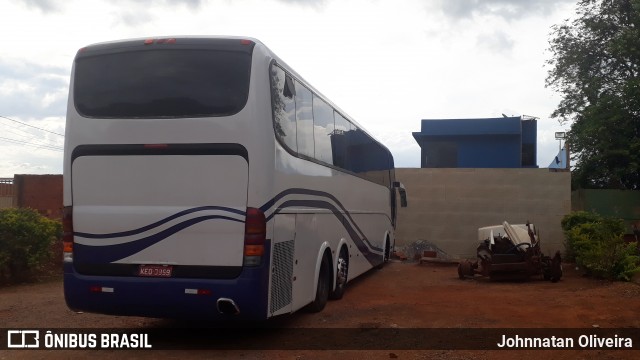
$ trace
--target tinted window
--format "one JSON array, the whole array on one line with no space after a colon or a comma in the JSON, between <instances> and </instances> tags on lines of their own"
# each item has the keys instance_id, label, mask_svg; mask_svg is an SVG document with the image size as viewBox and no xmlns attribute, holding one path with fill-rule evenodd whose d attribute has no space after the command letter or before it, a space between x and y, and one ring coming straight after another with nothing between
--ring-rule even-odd
<instances>
[{"instance_id":1,"label":"tinted window","mask_svg":"<svg viewBox=\"0 0 640 360\"><path fill-rule=\"evenodd\" d=\"M310 157L314 157L314 144L312 102L312 93L308 89L298 82L296 80L295 85L295 99L297 128L297 137L298 153L303 154Z\"/></svg>"},{"instance_id":2,"label":"tinted window","mask_svg":"<svg viewBox=\"0 0 640 360\"><path fill-rule=\"evenodd\" d=\"M365 133L353 125L353 130L349 132L348 141L348 170L357 173L367 172L367 165L366 161L367 157L367 151L370 150L370 144L374 141Z\"/></svg>"},{"instance_id":3,"label":"tinted window","mask_svg":"<svg viewBox=\"0 0 640 360\"><path fill-rule=\"evenodd\" d=\"M331 137L332 155L334 165L347 170L347 160L348 133L349 133L351 124L342 116L338 112L334 113L335 121L335 128Z\"/></svg>"},{"instance_id":4,"label":"tinted window","mask_svg":"<svg viewBox=\"0 0 640 360\"><path fill-rule=\"evenodd\" d=\"M80 114L91 117L104 118L139 118L221 116L235 114L242 109L247 101L249 85L251 55L245 52L202 50L186 50L154 50L123 52L77 58L75 66L74 89L74 97L76 108Z\"/></svg>"},{"instance_id":5,"label":"tinted window","mask_svg":"<svg viewBox=\"0 0 640 360\"><path fill-rule=\"evenodd\" d=\"M297 140L295 103L294 99L295 93L295 87L291 78L283 70L276 66L272 66L271 71L272 101L274 121L274 127L276 135L285 145L295 152L297 152Z\"/></svg>"},{"instance_id":6,"label":"tinted window","mask_svg":"<svg viewBox=\"0 0 640 360\"><path fill-rule=\"evenodd\" d=\"M292 150L297 149L298 154L302 154L320 161L352 172L363 178L388 187L391 185L390 175L393 168L393 159L387 149L377 142L371 137L333 109L329 104L325 102L303 85L287 75L280 67L272 66L271 77L272 97L274 116L274 127L277 137Z\"/></svg>"},{"instance_id":7,"label":"tinted window","mask_svg":"<svg viewBox=\"0 0 640 360\"><path fill-rule=\"evenodd\" d=\"M334 125L333 108L315 95L313 97L313 112L315 147L315 158L320 161L330 164L333 164L332 150L331 145L331 135L334 129Z\"/></svg>"},{"instance_id":8,"label":"tinted window","mask_svg":"<svg viewBox=\"0 0 640 360\"><path fill-rule=\"evenodd\" d=\"M348 157L347 169L365 178L377 183L390 186L389 175L389 171L393 166L390 153L381 145L363 131L352 125L353 130L349 132L347 149Z\"/></svg>"}]
</instances>

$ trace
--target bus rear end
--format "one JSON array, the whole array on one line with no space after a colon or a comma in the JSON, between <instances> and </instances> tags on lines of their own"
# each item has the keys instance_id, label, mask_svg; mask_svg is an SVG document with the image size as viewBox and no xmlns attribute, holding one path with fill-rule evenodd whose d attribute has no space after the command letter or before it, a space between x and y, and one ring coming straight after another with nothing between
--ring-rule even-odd
<instances>
[{"instance_id":1,"label":"bus rear end","mask_svg":"<svg viewBox=\"0 0 640 360\"><path fill-rule=\"evenodd\" d=\"M269 251L264 214L248 206L249 154L244 136L254 111L250 94L252 59L255 42L241 39L167 39L135 40L95 45L80 50L74 62L67 115L64 174L64 291L68 306L75 310L120 315L187 318L243 317L257 319L267 317L268 268Z\"/></svg>"}]
</instances>

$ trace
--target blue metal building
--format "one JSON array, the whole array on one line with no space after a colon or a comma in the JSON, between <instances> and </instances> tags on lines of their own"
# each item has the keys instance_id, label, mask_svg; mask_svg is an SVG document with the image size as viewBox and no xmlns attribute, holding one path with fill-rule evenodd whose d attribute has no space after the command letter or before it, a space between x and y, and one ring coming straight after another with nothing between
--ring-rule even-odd
<instances>
[{"instance_id":1,"label":"blue metal building","mask_svg":"<svg viewBox=\"0 0 640 360\"><path fill-rule=\"evenodd\" d=\"M413 132L413 136L421 148L421 167L426 168L508 168L537 167L537 122L536 118L512 117L497 118L465 119L422 119L421 132Z\"/></svg>"}]
</instances>

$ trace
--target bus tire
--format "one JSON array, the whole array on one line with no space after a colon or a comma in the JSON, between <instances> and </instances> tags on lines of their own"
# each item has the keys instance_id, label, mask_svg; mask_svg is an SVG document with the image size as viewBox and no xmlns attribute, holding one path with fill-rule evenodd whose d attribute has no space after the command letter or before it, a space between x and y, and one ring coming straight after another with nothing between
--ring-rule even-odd
<instances>
[{"instance_id":1,"label":"bus tire","mask_svg":"<svg viewBox=\"0 0 640 360\"><path fill-rule=\"evenodd\" d=\"M348 280L349 256L347 249L343 246L340 251L337 262L337 265L335 271L335 279L336 285L334 290L329 293L329 299L333 300L337 300L341 299L344 295Z\"/></svg>"},{"instance_id":2,"label":"bus tire","mask_svg":"<svg viewBox=\"0 0 640 360\"><path fill-rule=\"evenodd\" d=\"M385 247L384 249L382 262L376 266L376 269L382 269L387 262L389 261L390 257L390 243L388 237L385 242Z\"/></svg>"},{"instance_id":3,"label":"bus tire","mask_svg":"<svg viewBox=\"0 0 640 360\"><path fill-rule=\"evenodd\" d=\"M322 311L326 305L328 300L331 286L331 263L328 256L324 255L320 268L317 285L316 296L314 300L305 308L306 312L315 313Z\"/></svg>"}]
</instances>

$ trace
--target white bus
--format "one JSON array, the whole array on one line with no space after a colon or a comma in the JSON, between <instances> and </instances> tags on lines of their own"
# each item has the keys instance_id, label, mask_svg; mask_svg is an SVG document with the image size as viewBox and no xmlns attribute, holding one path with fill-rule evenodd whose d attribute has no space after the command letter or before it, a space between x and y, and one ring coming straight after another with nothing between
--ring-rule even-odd
<instances>
[{"instance_id":1,"label":"white bus","mask_svg":"<svg viewBox=\"0 0 640 360\"><path fill-rule=\"evenodd\" d=\"M264 319L306 308L311 311L322 311L328 298L341 299L348 281L387 261L393 248L397 203L407 205L403 186L394 179L394 163L389 151L311 86L256 39L179 37L119 41L92 45L79 50L73 64L67 113L64 164L64 294L70 309L107 314L181 318L242 319Z\"/></svg>"}]
</instances>

